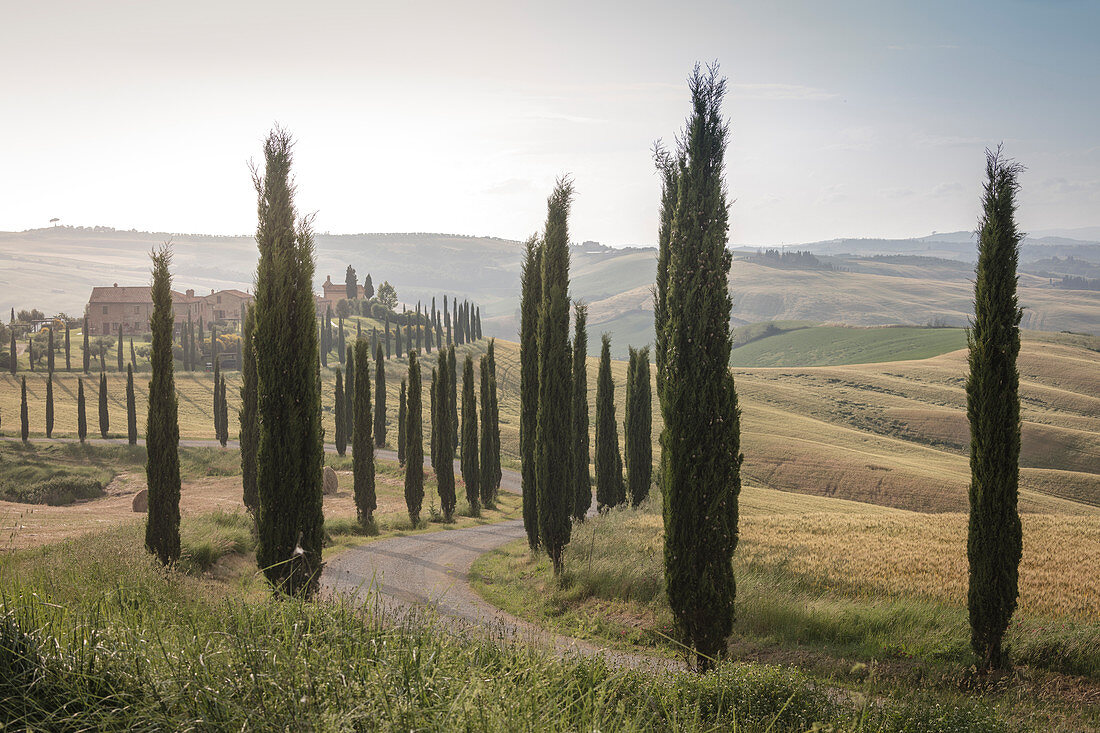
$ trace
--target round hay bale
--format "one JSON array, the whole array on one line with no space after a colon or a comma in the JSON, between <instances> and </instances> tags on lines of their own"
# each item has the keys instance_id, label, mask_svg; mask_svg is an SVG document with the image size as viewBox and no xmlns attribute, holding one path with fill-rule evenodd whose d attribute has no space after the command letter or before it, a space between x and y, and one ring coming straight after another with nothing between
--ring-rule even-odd
<instances>
[{"instance_id":1,"label":"round hay bale","mask_svg":"<svg viewBox=\"0 0 1100 733\"><path fill-rule=\"evenodd\" d=\"M132 503L132 511L136 513L148 513L148 489L143 489L134 496Z\"/></svg>"},{"instance_id":2,"label":"round hay bale","mask_svg":"<svg viewBox=\"0 0 1100 733\"><path fill-rule=\"evenodd\" d=\"M325 466L323 474L323 491L324 495L333 495L337 493L339 487L337 474L330 466Z\"/></svg>"}]
</instances>

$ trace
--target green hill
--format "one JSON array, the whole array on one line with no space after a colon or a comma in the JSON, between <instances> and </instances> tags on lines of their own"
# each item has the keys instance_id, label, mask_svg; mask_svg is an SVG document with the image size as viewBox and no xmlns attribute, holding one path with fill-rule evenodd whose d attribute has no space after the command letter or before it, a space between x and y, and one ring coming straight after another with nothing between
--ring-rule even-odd
<instances>
[{"instance_id":1,"label":"green hill","mask_svg":"<svg viewBox=\"0 0 1100 733\"><path fill-rule=\"evenodd\" d=\"M827 366L921 359L928 358L966 347L965 329L955 328L885 327L857 328L839 326L817 326L775 330L774 334L757 338L734 349L731 356L731 365L735 367Z\"/></svg>"}]
</instances>

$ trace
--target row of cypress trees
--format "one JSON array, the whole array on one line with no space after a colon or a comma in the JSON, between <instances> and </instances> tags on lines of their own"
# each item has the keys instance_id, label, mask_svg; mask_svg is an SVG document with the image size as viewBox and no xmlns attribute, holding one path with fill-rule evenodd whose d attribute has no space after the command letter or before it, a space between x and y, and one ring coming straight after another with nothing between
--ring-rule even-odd
<instances>
[{"instance_id":1,"label":"row of cypress trees","mask_svg":"<svg viewBox=\"0 0 1100 733\"><path fill-rule=\"evenodd\" d=\"M127 415L127 437L130 445L135 445L137 440L136 407L132 368L127 369L126 399ZM106 373L100 373L98 400L99 431L102 438L107 438L110 427L108 388ZM45 434L47 438L52 438L55 416L55 405L52 375L48 375L46 382L45 407ZM77 403L78 439L83 443L87 436L86 404L83 378L78 378ZM21 379L21 399L20 410L21 424L20 435L23 442L29 441L29 408L25 375Z\"/></svg>"}]
</instances>

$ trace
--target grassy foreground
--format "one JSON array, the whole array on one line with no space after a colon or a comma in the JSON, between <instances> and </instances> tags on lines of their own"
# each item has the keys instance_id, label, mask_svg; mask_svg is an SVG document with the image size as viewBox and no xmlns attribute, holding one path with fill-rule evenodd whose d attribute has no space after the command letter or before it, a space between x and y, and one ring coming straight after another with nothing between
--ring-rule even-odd
<instances>
[{"instance_id":1,"label":"grassy foreground","mask_svg":"<svg viewBox=\"0 0 1100 733\"><path fill-rule=\"evenodd\" d=\"M373 603L357 608L335 600L312 603L273 600L255 572L237 572L226 579L181 568L165 570L143 551L141 527L128 525L50 546L0 556L0 727L60 730L114 729L499 730L808 730L815 722L832 723L844 730L996 731L1008 729L985 711L837 694L797 671L764 665L725 665L703 679L684 672L661 675L614 668L599 660L559 659L487 636L458 637L425 618L388 618ZM247 534L231 515L184 519L184 546L216 530L245 544Z\"/></svg>"},{"instance_id":2,"label":"grassy foreground","mask_svg":"<svg viewBox=\"0 0 1100 733\"><path fill-rule=\"evenodd\" d=\"M1100 562L1099 520L1063 516L1025 515L1024 560L1021 570L1021 607L1007 638L1016 662L1026 666L1022 681L986 696L959 692L971 663L965 593L965 516L950 514L929 515L832 499L746 487L742 495L741 541L734 558L738 586L737 617L729 651L731 659L793 664L815 678L849 688L870 673L880 693L920 690L945 705L966 707L980 700L1007 718L1046 730L1075 731L1100 726L1100 710L1078 705L1100 695L1100 600L1090 575ZM546 559L531 554L522 541L483 556L472 568L473 586L486 599L512 613L561 632L664 655L677 655L682 649L673 637L672 618L663 589L663 531L659 508L652 500L640 510L619 510L575 525L562 584L554 582Z\"/></svg>"}]
</instances>

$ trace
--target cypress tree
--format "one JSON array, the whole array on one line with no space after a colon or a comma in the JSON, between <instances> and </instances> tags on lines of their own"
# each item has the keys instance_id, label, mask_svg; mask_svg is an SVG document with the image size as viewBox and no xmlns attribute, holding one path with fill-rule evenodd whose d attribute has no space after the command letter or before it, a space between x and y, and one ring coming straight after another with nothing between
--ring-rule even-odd
<instances>
[{"instance_id":1,"label":"cypress tree","mask_svg":"<svg viewBox=\"0 0 1100 733\"><path fill-rule=\"evenodd\" d=\"M147 462L148 509L145 542L147 549L156 555L162 563L169 564L180 557L180 472L178 456L179 429L178 424L178 403L173 376L172 335L174 318L169 267L171 250L166 245L153 254L152 314L150 324L152 334L150 360L151 373L146 434Z\"/></svg>"},{"instance_id":2,"label":"cypress tree","mask_svg":"<svg viewBox=\"0 0 1100 733\"><path fill-rule=\"evenodd\" d=\"M346 424L345 431L349 441L354 433L354 420L355 358L356 344L361 338L355 340L347 350L347 368L345 380L345 412ZM352 445L354 451L354 442Z\"/></svg>"},{"instance_id":3,"label":"cypress tree","mask_svg":"<svg viewBox=\"0 0 1100 733\"><path fill-rule=\"evenodd\" d=\"M337 352L338 350L338 359L341 364L346 364L346 339L344 329L344 321L342 316L338 320L338 328L339 330Z\"/></svg>"},{"instance_id":4,"label":"cypress tree","mask_svg":"<svg viewBox=\"0 0 1100 733\"><path fill-rule=\"evenodd\" d=\"M130 351L130 364L136 367L136 353L132 336L129 341Z\"/></svg>"},{"instance_id":5,"label":"cypress tree","mask_svg":"<svg viewBox=\"0 0 1100 733\"><path fill-rule=\"evenodd\" d=\"M226 447L229 438L228 415L228 407L226 377L222 373L220 383L220 425L221 431L218 439L222 447Z\"/></svg>"},{"instance_id":6,"label":"cypress tree","mask_svg":"<svg viewBox=\"0 0 1100 733\"><path fill-rule=\"evenodd\" d=\"M47 370L49 375L52 376L55 368L55 355L54 330L52 326L48 330L47 364Z\"/></svg>"},{"instance_id":7,"label":"cypress tree","mask_svg":"<svg viewBox=\"0 0 1100 733\"><path fill-rule=\"evenodd\" d=\"M456 355L453 349L448 349L447 358L446 358L448 369L448 379L445 385L449 392L449 414L443 424L449 427L452 441L452 445L457 445L459 437L459 423L457 403L458 391L457 392Z\"/></svg>"},{"instance_id":8,"label":"cypress tree","mask_svg":"<svg viewBox=\"0 0 1100 733\"><path fill-rule=\"evenodd\" d=\"M320 366L324 368L328 368L329 332L323 319L319 327L318 337Z\"/></svg>"},{"instance_id":9,"label":"cypress tree","mask_svg":"<svg viewBox=\"0 0 1100 733\"><path fill-rule=\"evenodd\" d=\"M10 334L9 357L9 369L12 375L16 374L18 365L16 351L16 340L14 327L13 327ZM87 352L85 352L85 361L87 361Z\"/></svg>"},{"instance_id":10,"label":"cypress tree","mask_svg":"<svg viewBox=\"0 0 1100 733\"><path fill-rule=\"evenodd\" d=\"M440 429L439 412L437 405L437 394L440 384L438 377L437 370L433 367L431 382L429 388L430 410L429 414L430 422L430 462L434 470L437 469L439 464L438 453L438 438Z\"/></svg>"},{"instance_id":11,"label":"cypress tree","mask_svg":"<svg viewBox=\"0 0 1100 733\"><path fill-rule=\"evenodd\" d=\"M437 390L436 403L439 410L438 426L439 434L436 448L437 452L437 462L433 462L444 519L448 523L452 521L456 502L456 493L454 471L454 444L449 426L451 410L449 385L451 380L447 373L449 368L446 360L439 359L440 377Z\"/></svg>"},{"instance_id":12,"label":"cypress tree","mask_svg":"<svg viewBox=\"0 0 1100 733\"><path fill-rule=\"evenodd\" d=\"M354 381L357 385L354 392L353 405L354 426L352 432L354 491L358 522L365 528L373 522L373 511L377 508L375 482L374 448L372 438L372 413L369 354L368 345L361 337L356 339L352 352L353 356L349 356L349 368L353 363L356 370ZM349 375L349 384L353 381Z\"/></svg>"},{"instance_id":13,"label":"cypress tree","mask_svg":"<svg viewBox=\"0 0 1100 733\"><path fill-rule=\"evenodd\" d=\"M412 528L418 527L424 492L423 483L423 450L421 373L416 351L409 352L408 388L406 401L405 430L405 498Z\"/></svg>"},{"instance_id":14,"label":"cypress tree","mask_svg":"<svg viewBox=\"0 0 1100 733\"><path fill-rule=\"evenodd\" d=\"M675 157L658 142L654 146L655 164L661 179L661 194L659 220L657 269L654 291L654 322L655 328L654 357L656 368L656 383L658 402L664 410L663 391L668 334L667 326L668 318L667 302L668 292L668 268L670 260L670 243L673 219L677 201L678 174L682 163L682 153ZM658 481L663 481L665 461L662 432L660 437L662 448Z\"/></svg>"},{"instance_id":15,"label":"cypress tree","mask_svg":"<svg viewBox=\"0 0 1100 733\"><path fill-rule=\"evenodd\" d=\"M595 457L596 497L598 510L603 512L624 502L625 498L621 468L621 458L615 414L614 389L610 363L610 336L605 333L601 339L601 355L597 381L596 410Z\"/></svg>"},{"instance_id":16,"label":"cypress tree","mask_svg":"<svg viewBox=\"0 0 1100 733\"><path fill-rule=\"evenodd\" d=\"M183 366L184 370L189 372L192 370L193 358L193 339L192 316L189 308L188 313L188 320L181 337L183 356Z\"/></svg>"},{"instance_id":17,"label":"cypress tree","mask_svg":"<svg viewBox=\"0 0 1100 733\"><path fill-rule=\"evenodd\" d=\"M82 333L83 337L83 350L82 354L83 366L83 372L88 375L90 371L90 358L89 335L89 326L88 317L84 316L83 327Z\"/></svg>"},{"instance_id":18,"label":"cypress tree","mask_svg":"<svg viewBox=\"0 0 1100 733\"><path fill-rule=\"evenodd\" d=\"M102 438L106 438L108 434L109 426L108 399L107 394L107 382L106 373L101 370L99 392L99 427Z\"/></svg>"},{"instance_id":19,"label":"cypress tree","mask_svg":"<svg viewBox=\"0 0 1100 733\"><path fill-rule=\"evenodd\" d=\"M197 327L197 339L193 346L193 356L198 359L197 369L201 371L205 371L204 349L205 340L204 319L200 314Z\"/></svg>"},{"instance_id":20,"label":"cypress tree","mask_svg":"<svg viewBox=\"0 0 1100 733\"><path fill-rule=\"evenodd\" d=\"M729 129L720 112L726 84L713 65L705 76L697 65L690 81L693 108L683 135L683 159L669 248L667 304L664 415L664 503L666 591L678 630L696 651L696 668L707 669L723 649L734 618L735 586L731 560L737 541L740 452L739 408L729 363L731 346L729 322L731 309L727 278L732 257L726 248L728 233L727 194L724 183L724 156Z\"/></svg>"},{"instance_id":21,"label":"cypress tree","mask_svg":"<svg viewBox=\"0 0 1100 733\"><path fill-rule=\"evenodd\" d=\"M571 438L571 351L569 347L569 280L568 219L573 193L572 181L560 178L549 200L542 255L541 290L542 299L539 316L539 402L536 441L537 459L536 468L540 541L552 561L555 577L562 573L564 548L570 540L573 494L569 481L571 474L570 456Z\"/></svg>"},{"instance_id":22,"label":"cypress tree","mask_svg":"<svg viewBox=\"0 0 1100 733\"><path fill-rule=\"evenodd\" d=\"M118 334L117 363L117 371L120 373L124 371L124 360L123 356L124 344L122 325L119 323Z\"/></svg>"},{"instance_id":23,"label":"cypress tree","mask_svg":"<svg viewBox=\"0 0 1100 733\"><path fill-rule=\"evenodd\" d=\"M386 359L391 359L390 334L389 315L387 311L385 318L385 351Z\"/></svg>"},{"instance_id":24,"label":"cypress tree","mask_svg":"<svg viewBox=\"0 0 1100 733\"><path fill-rule=\"evenodd\" d=\"M623 433L625 449L623 459L627 474L629 476L630 464L629 446L630 438L629 433L631 418L631 404L633 395L635 371L637 359L637 350L632 346L628 346L628 363L626 377L626 384L624 396L624 412ZM624 488L629 489L628 482L624 482Z\"/></svg>"},{"instance_id":25,"label":"cypress tree","mask_svg":"<svg viewBox=\"0 0 1100 733\"><path fill-rule=\"evenodd\" d=\"M488 438L490 442L488 453L489 462L488 467L489 484L494 503L497 498L502 477L500 454L501 450L500 434L499 405L495 364L495 339L490 339L486 355L489 384L489 419ZM486 469L483 462L483 476L486 475Z\"/></svg>"},{"instance_id":26,"label":"cypress tree","mask_svg":"<svg viewBox=\"0 0 1100 733\"><path fill-rule=\"evenodd\" d=\"M212 362L216 361L219 353L218 349L217 332L217 325L212 323L210 330L211 331L210 338L210 350Z\"/></svg>"},{"instance_id":27,"label":"cypress tree","mask_svg":"<svg viewBox=\"0 0 1100 733\"><path fill-rule=\"evenodd\" d=\"M381 347L379 346L375 362L375 404L373 417L374 421L374 442L377 447L384 447L386 443L386 384L384 364ZM405 422L399 419L399 426Z\"/></svg>"},{"instance_id":28,"label":"cypress tree","mask_svg":"<svg viewBox=\"0 0 1100 733\"><path fill-rule=\"evenodd\" d=\"M345 283L345 289L346 297L350 302L358 298L358 285L356 272L352 266L348 265L346 270Z\"/></svg>"},{"instance_id":29,"label":"cypress tree","mask_svg":"<svg viewBox=\"0 0 1100 733\"><path fill-rule=\"evenodd\" d=\"M480 362L480 397L481 405L479 479L480 499L487 508L492 508L495 499L493 469L492 409L491 402L491 373L488 357L483 355Z\"/></svg>"},{"instance_id":30,"label":"cypress tree","mask_svg":"<svg viewBox=\"0 0 1100 733\"><path fill-rule=\"evenodd\" d=\"M479 340L483 339L483 335L481 325L480 306L476 308L474 331L475 329L475 339Z\"/></svg>"},{"instance_id":31,"label":"cypress tree","mask_svg":"<svg viewBox=\"0 0 1100 733\"><path fill-rule=\"evenodd\" d=\"M402 328L400 324L397 324L395 331L395 353L397 358L399 359L403 357Z\"/></svg>"},{"instance_id":32,"label":"cypress tree","mask_svg":"<svg viewBox=\"0 0 1100 733\"><path fill-rule=\"evenodd\" d=\"M406 444L405 435L407 416L407 387L406 380L402 379L400 387L399 397L398 418L398 428L397 449L399 464L403 466L406 461Z\"/></svg>"},{"instance_id":33,"label":"cypress tree","mask_svg":"<svg viewBox=\"0 0 1100 733\"><path fill-rule=\"evenodd\" d=\"M323 529L322 478L323 452L315 302L312 290L314 267L314 244L310 218L299 219L296 228L290 172L292 143L288 133L275 128L265 142L265 174L253 173L259 203L256 239L260 256L256 278L254 342L256 353L258 424L257 482L259 505L257 561L270 582L279 591L308 598L317 590L322 563Z\"/></svg>"},{"instance_id":34,"label":"cypress tree","mask_svg":"<svg viewBox=\"0 0 1100 733\"><path fill-rule=\"evenodd\" d=\"M78 379L77 429L79 441L83 444L86 440L87 434L86 403L82 377Z\"/></svg>"},{"instance_id":35,"label":"cypress tree","mask_svg":"<svg viewBox=\"0 0 1100 733\"><path fill-rule=\"evenodd\" d=\"M33 338L28 335L27 351L29 360L30 371L34 372L35 370L34 345ZM101 366L102 364L102 352L101 354Z\"/></svg>"},{"instance_id":36,"label":"cypress tree","mask_svg":"<svg viewBox=\"0 0 1100 733\"><path fill-rule=\"evenodd\" d=\"M21 405L20 409L21 425L21 439L24 444L28 444L29 432L29 420L26 383L26 377L23 375L21 383Z\"/></svg>"},{"instance_id":37,"label":"cypress tree","mask_svg":"<svg viewBox=\"0 0 1100 733\"><path fill-rule=\"evenodd\" d=\"M52 373L48 373L46 387L46 407L45 412L46 434L47 439L52 438L52 433L54 421L54 405L53 384Z\"/></svg>"},{"instance_id":38,"label":"cypress tree","mask_svg":"<svg viewBox=\"0 0 1100 733\"><path fill-rule=\"evenodd\" d=\"M589 470L590 459L589 440L589 415L586 368L587 346L587 305L577 302L574 307L574 327L572 377L573 381L572 404L572 424L573 456L572 460L574 501L572 518L583 521L591 505L592 497L591 480Z\"/></svg>"},{"instance_id":39,"label":"cypress tree","mask_svg":"<svg viewBox=\"0 0 1100 733\"><path fill-rule=\"evenodd\" d=\"M219 358L214 357L213 362L213 382L214 386L213 397L213 418L215 434L216 439L220 440L222 432L221 419L221 404L222 400L221 389L221 379Z\"/></svg>"},{"instance_id":40,"label":"cypress tree","mask_svg":"<svg viewBox=\"0 0 1100 733\"><path fill-rule=\"evenodd\" d=\"M478 452L478 423L473 381L473 359L468 353L464 361L462 398L461 459L460 465L466 496L472 516L480 516L480 466ZM484 394L484 376L482 380Z\"/></svg>"},{"instance_id":41,"label":"cypress tree","mask_svg":"<svg viewBox=\"0 0 1100 733\"><path fill-rule=\"evenodd\" d=\"M644 347L635 353L631 384L630 408L627 422L624 428L626 436L626 461L628 477L627 483L632 503L635 508L648 497L652 479L652 409L648 347Z\"/></svg>"},{"instance_id":42,"label":"cypress tree","mask_svg":"<svg viewBox=\"0 0 1100 733\"><path fill-rule=\"evenodd\" d=\"M259 429L257 413L257 379L254 341L255 315L253 305L248 305L242 324L241 396L239 443L240 447L243 491L243 502L251 515L255 518L259 505L257 485L257 467L256 463L259 435Z\"/></svg>"},{"instance_id":43,"label":"cypress tree","mask_svg":"<svg viewBox=\"0 0 1100 733\"><path fill-rule=\"evenodd\" d=\"M334 400L335 422L335 443L338 454L343 457L346 453L347 443L345 405L346 407L341 368L336 367L336 375Z\"/></svg>"},{"instance_id":44,"label":"cypress tree","mask_svg":"<svg viewBox=\"0 0 1100 733\"><path fill-rule=\"evenodd\" d=\"M972 649L979 658L979 670L983 673L1009 666L1010 661L1001 644L1018 599L1018 570L1022 552L1021 524L1018 511L1020 428L1019 376L1016 363L1020 347L1019 325L1022 313L1017 300L1017 269L1021 236L1015 222L1018 175L1024 168L1004 156L1000 147L995 152L986 150L986 180L983 191L975 285L974 318L968 331L969 374L966 386L968 418L971 432L968 542L969 578L968 602Z\"/></svg>"},{"instance_id":45,"label":"cypress tree","mask_svg":"<svg viewBox=\"0 0 1100 733\"><path fill-rule=\"evenodd\" d=\"M132 365L128 365L127 370L126 400L127 408L127 432L128 442L131 446L136 445L137 439L136 401Z\"/></svg>"},{"instance_id":46,"label":"cypress tree","mask_svg":"<svg viewBox=\"0 0 1100 733\"><path fill-rule=\"evenodd\" d=\"M66 367L66 372L72 372L71 363L71 341L70 326L67 320L65 326L65 345Z\"/></svg>"},{"instance_id":47,"label":"cypress tree","mask_svg":"<svg viewBox=\"0 0 1100 733\"><path fill-rule=\"evenodd\" d=\"M533 235L525 244L525 257L521 272L521 299L520 398L521 404L520 431L521 481L523 519L529 545L532 550L537 549L539 544L536 474L536 437L538 402L538 361L539 355L538 322L539 305L541 301L541 260L542 246Z\"/></svg>"},{"instance_id":48,"label":"cypress tree","mask_svg":"<svg viewBox=\"0 0 1100 733\"><path fill-rule=\"evenodd\" d=\"M443 304L443 323L446 334L446 341L449 346L453 343L452 337L451 314L448 305L447 295L445 293Z\"/></svg>"}]
</instances>

